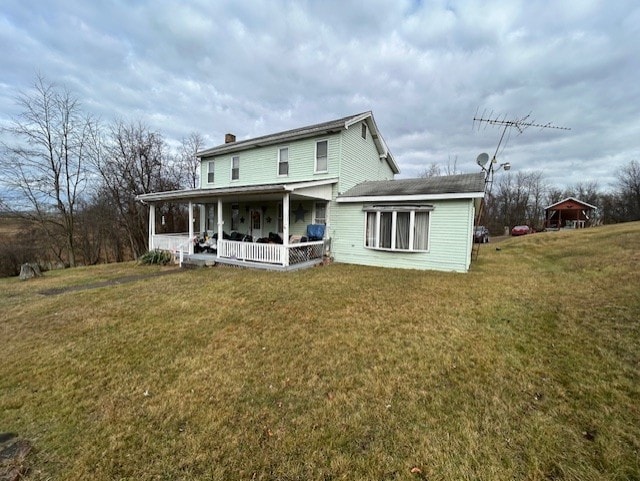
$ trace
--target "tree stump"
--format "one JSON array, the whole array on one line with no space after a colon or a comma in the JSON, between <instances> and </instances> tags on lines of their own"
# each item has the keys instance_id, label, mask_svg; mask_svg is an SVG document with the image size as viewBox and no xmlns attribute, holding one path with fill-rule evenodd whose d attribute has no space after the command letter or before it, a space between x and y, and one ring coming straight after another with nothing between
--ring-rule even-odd
<instances>
[{"instance_id":1,"label":"tree stump","mask_svg":"<svg viewBox=\"0 0 640 481\"><path fill-rule=\"evenodd\" d=\"M42 274L40 270L39 265L35 263L26 263L21 265L21 268L19 276L20 280L27 280L36 277L40 277Z\"/></svg>"}]
</instances>

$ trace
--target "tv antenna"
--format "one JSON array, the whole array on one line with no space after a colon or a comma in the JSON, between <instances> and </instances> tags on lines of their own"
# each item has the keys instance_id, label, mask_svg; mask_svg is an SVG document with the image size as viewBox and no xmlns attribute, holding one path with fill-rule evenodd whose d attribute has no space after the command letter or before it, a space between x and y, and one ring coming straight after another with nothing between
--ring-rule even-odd
<instances>
[{"instance_id":1,"label":"tv antenna","mask_svg":"<svg viewBox=\"0 0 640 481\"><path fill-rule=\"evenodd\" d=\"M497 126L502 127L502 132L491 162L490 167L497 162L496 158L507 132L511 133L512 128L518 130L518 135L522 134L525 130L532 126L541 130L545 129L568 130L572 128L558 126L554 125L550 122L543 124L537 122L531 118L531 112L523 117L518 117L507 119L506 113L502 116L491 111L489 113L484 109L482 115L478 116L478 109L476 113L473 118L474 129L477 124L478 131L483 125L485 129L489 126ZM492 177L487 176L488 182L492 182ZM489 169L485 169L483 165L480 166L489 173Z\"/></svg>"},{"instance_id":2,"label":"tv antenna","mask_svg":"<svg viewBox=\"0 0 640 481\"><path fill-rule=\"evenodd\" d=\"M480 207L476 221L476 225L479 225L484 214L484 206L488 199L491 193L494 173L498 171L502 168L506 171L510 170L511 166L510 162L504 162L495 167L497 160L497 156L502 145L503 151L513 128L518 131L518 135L522 134L525 130L531 127L542 129L571 130L571 128L554 125L550 122L543 124L531 119L531 112L523 117L516 117L507 119L506 113L501 116L493 111L487 112L485 109L479 117L477 109L473 119L473 126L479 130L484 126L485 130L488 126L497 126L503 129L493 156L489 162L489 155L485 153L479 154L476 160L477 163L485 174L485 198ZM475 258L478 258L479 248L475 253ZM507 141L504 139L508 131Z\"/></svg>"}]
</instances>

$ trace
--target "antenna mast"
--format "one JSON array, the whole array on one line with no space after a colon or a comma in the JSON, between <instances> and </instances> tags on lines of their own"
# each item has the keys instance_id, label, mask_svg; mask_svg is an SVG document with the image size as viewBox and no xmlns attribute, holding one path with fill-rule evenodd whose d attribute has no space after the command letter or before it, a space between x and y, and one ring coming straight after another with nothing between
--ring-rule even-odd
<instances>
[{"instance_id":1,"label":"antenna mast","mask_svg":"<svg viewBox=\"0 0 640 481\"><path fill-rule=\"evenodd\" d=\"M567 130L572 130L567 127L556 126L549 122L545 124L538 123L534 120L529 120L532 112L522 117L516 117L507 121L506 114L501 117L492 111L489 114L485 109L479 117L477 111L473 118L474 128L477 122L478 130L484 125L485 129L488 125L504 127L494 154L491 160L492 164L496 162L496 157L505 135L508 129L515 128L518 132L518 134L522 134L527 128L532 127L540 128L540 130L546 129Z\"/></svg>"},{"instance_id":2,"label":"antenna mast","mask_svg":"<svg viewBox=\"0 0 640 481\"><path fill-rule=\"evenodd\" d=\"M488 199L491 193L494 173L502 168L509 171L510 165L508 162L500 164L496 169L494 166L497 162L497 155L504 140L506 132L514 128L518 131L518 135L522 134L527 128L532 127L542 129L571 130L571 128L554 125L550 122L544 124L538 123L533 119L530 119L531 112L523 117L515 117L508 120L506 114L502 116L484 110L479 117L477 109L473 119L473 126L479 130L483 125L485 129L489 126L497 126L503 128L493 156L487 166L488 154L479 154L477 162L485 173L485 198L480 207L476 221L476 225L479 225L484 214L484 206ZM475 258L478 258L479 248L475 253Z\"/></svg>"}]
</instances>

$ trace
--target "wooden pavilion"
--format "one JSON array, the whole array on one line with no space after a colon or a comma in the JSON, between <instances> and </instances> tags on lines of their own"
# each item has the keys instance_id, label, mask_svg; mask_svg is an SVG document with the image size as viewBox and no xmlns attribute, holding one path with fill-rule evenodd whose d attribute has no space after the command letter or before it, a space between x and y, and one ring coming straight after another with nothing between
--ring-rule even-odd
<instances>
[{"instance_id":1,"label":"wooden pavilion","mask_svg":"<svg viewBox=\"0 0 640 481\"><path fill-rule=\"evenodd\" d=\"M583 228L592 224L593 212L598 207L572 197L568 197L545 208L545 229L552 229L575 228Z\"/></svg>"}]
</instances>

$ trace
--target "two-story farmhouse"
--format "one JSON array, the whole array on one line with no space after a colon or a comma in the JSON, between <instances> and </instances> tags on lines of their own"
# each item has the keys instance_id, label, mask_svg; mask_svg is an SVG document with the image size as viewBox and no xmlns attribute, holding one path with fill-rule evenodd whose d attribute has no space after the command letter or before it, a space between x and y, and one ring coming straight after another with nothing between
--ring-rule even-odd
<instances>
[{"instance_id":1,"label":"two-story farmhouse","mask_svg":"<svg viewBox=\"0 0 640 481\"><path fill-rule=\"evenodd\" d=\"M222 145L196 153L201 160L200 188L196 189L145 194L137 198L150 205L149 228L149 246L212 262L282 269L300 268L319 263L327 255L340 262L390 267L466 271L470 266L474 215L484 195L484 177L481 173L423 179L393 179L400 169L379 131L371 111L340 119L242 141L229 134ZM156 204L167 201L188 203L190 231L182 234L157 234Z\"/></svg>"}]
</instances>

